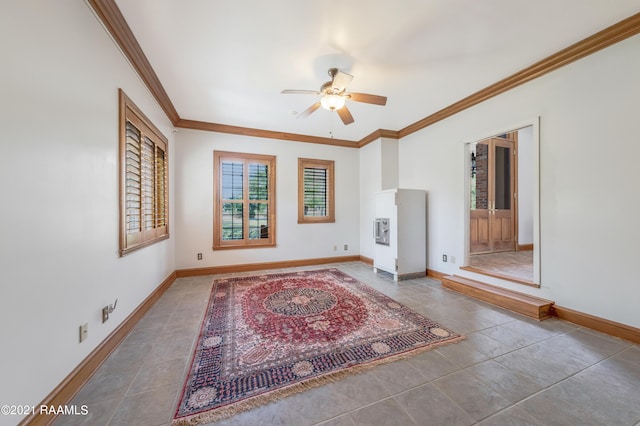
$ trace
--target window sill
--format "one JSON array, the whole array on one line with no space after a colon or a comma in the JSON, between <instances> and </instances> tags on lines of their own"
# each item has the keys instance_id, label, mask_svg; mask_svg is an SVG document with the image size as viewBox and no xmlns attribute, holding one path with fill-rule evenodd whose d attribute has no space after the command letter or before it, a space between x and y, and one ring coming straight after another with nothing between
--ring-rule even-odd
<instances>
[{"instance_id":1,"label":"window sill","mask_svg":"<svg viewBox=\"0 0 640 426\"><path fill-rule=\"evenodd\" d=\"M308 219L300 219L298 220L298 224L307 224L326 223L335 223L335 219L328 218L324 218L312 219L306 218Z\"/></svg>"},{"instance_id":2,"label":"window sill","mask_svg":"<svg viewBox=\"0 0 640 426\"><path fill-rule=\"evenodd\" d=\"M242 245L223 245L219 246L215 245L211 248L214 250L226 250L243 249L266 248L273 248L277 246L277 244L275 243L270 243L268 244L264 244Z\"/></svg>"}]
</instances>

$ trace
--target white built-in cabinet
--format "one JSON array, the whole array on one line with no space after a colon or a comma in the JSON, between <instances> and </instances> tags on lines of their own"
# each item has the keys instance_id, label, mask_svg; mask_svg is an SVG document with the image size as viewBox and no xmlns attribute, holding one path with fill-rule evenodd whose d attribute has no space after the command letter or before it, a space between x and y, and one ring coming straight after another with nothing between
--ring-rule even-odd
<instances>
[{"instance_id":1,"label":"white built-in cabinet","mask_svg":"<svg viewBox=\"0 0 640 426\"><path fill-rule=\"evenodd\" d=\"M374 248L374 271L382 270L392 274L395 281L426 275L426 191L411 189L391 189L375 193L375 217L373 237L375 241Z\"/></svg>"}]
</instances>

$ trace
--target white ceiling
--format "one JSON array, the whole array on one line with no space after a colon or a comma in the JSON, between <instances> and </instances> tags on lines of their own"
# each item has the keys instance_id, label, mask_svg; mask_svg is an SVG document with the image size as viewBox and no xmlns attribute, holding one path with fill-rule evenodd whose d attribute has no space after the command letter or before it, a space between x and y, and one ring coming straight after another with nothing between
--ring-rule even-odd
<instances>
[{"instance_id":1,"label":"white ceiling","mask_svg":"<svg viewBox=\"0 0 640 426\"><path fill-rule=\"evenodd\" d=\"M640 0L270 0L115 0L182 119L341 139L358 140L378 129L399 130L578 41L640 11ZM331 66L354 75L349 91L383 95L389 97L386 107L347 102L356 122L345 127L335 113L320 109L304 120L296 119L296 115L318 100L315 95L287 95L279 93L284 89L318 90L321 84L330 79L326 72Z\"/></svg>"}]
</instances>

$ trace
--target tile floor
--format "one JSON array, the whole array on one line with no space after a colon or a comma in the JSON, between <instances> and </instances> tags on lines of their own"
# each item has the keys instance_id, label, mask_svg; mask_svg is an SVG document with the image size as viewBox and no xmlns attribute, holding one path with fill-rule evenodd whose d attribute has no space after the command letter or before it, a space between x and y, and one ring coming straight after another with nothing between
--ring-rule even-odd
<instances>
[{"instance_id":1,"label":"tile floor","mask_svg":"<svg viewBox=\"0 0 640 426\"><path fill-rule=\"evenodd\" d=\"M409 359L385 365L235 416L217 424L221 426L248 425L321 425L325 426L388 425L640 425L640 346L555 319L537 322L441 288L439 281L423 278L396 283L373 273L371 267L359 262L296 269L312 269L335 266L419 312L466 336L463 342L433 350ZM179 278L142 319L75 398L73 404L88 404L90 415L83 417L59 417L54 425L88 424L92 425L165 426L170 424L181 390L192 349L207 302L213 276Z\"/></svg>"}]
</instances>

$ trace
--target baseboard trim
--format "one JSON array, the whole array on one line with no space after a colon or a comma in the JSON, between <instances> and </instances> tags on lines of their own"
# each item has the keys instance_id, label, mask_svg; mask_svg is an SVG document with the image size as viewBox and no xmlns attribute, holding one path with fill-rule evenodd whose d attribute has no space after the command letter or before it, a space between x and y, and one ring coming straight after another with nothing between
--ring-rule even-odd
<instances>
[{"instance_id":1,"label":"baseboard trim","mask_svg":"<svg viewBox=\"0 0 640 426\"><path fill-rule=\"evenodd\" d=\"M258 263L240 264L206 267L200 268L180 269L176 270L176 274L177 278L227 273L274 269L325 264L330 263L336 263L358 261L362 260L360 256L356 255L352 256L341 256L321 258L316 258Z\"/></svg>"},{"instance_id":2,"label":"baseboard trim","mask_svg":"<svg viewBox=\"0 0 640 426\"><path fill-rule=\"evenodd\" d=\"M521 244L523 245L518 245L517 250L518 251L531 251L534 249L534 245L532 244Z\"/></svg>"},{"instance_id":3,"label":"baseboard trim","mask_svg":"<svg viewBox=\"0 0 640 426\"><path fill-rule=\"evenodd\" d=\"M374 259L367 257L361 255L360 257L359 255L359 260L364 263L369 265L373 266L374 262Z\"/></svg>"},{"instance_id":4,"label":"baseboard trim","mask_svg":"<svg viewBox=\"0 0 640 426\"><path fill-rule=\"evenodd\" d=\"M640 344L640 329L627 325L567 308L555 305L553 307L553 315L563 320L592 329L597 331Z\"/></svg>"},{"instance_id":5,"label":"baseboard trim","mask_svg":"<svg viewBox=\"0 0 640 426\"><path fill-rule=\"evenodd\" d=\"M118 346L142 317L172 284L177 278L175 270L114 330L37 406L43 405L56 407L67 405L92 376L99 367ZM32 426L49 425L55 420L56 415L42 415L33 413L21 421L19 425L28 425Z\"/></svg>"},{"instance_id":6,"label":"baseboard trim","mask_svg":"<svg viewBox=\"0 0 640 426\"><path fill-rule=\"evenodd\" d=\"M551 307L551 315L566 321L600 332L630 341L640 345L640 329L624 324L616 322L553 304ZM427 269L427 276L441 281L447 274L437 271L431 269Z\"/></svg>"}]
</instances>

